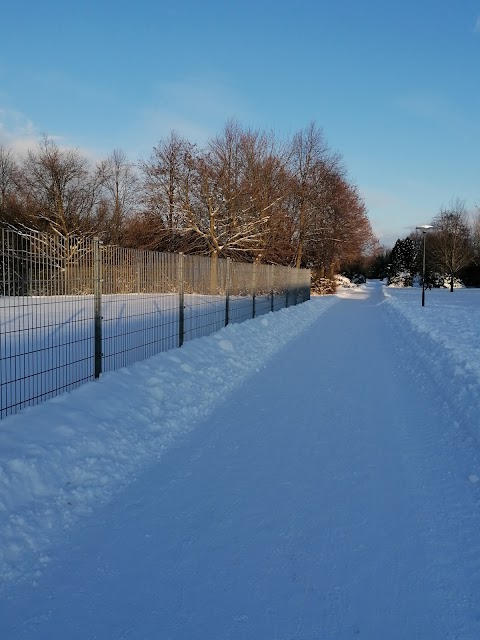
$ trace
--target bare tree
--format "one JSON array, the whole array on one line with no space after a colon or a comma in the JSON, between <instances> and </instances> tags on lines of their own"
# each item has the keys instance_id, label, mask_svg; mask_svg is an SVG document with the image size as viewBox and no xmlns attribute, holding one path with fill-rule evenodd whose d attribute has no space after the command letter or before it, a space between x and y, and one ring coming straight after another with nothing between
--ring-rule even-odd
<instances>
[{"instance_id":1,"label":"bare tree","mask_svg":"<svg viewBox=\"0 0 480 640\"><path fill-rule=\"evenodd\" d=\"M289 169L292 179L291 200L291 214L295 224L295 232L293 240L296 246L295 259L295 264L297 268L301 266L309 236L315 226L314 218L318 216L318 199L319 195L318 186L321 180L320 175L329 150L322 130L317 128L316 124L312 122L308 127L297 132L292 139L288 162Z\"/></svg>"},{"instance_id":2,"label":"bare tree","mask_svg":"<svg viewBox=\"0 0 480 640\"><path fill-rule=\"evenodd\" d=\"M102 200L102 205L107 210L102 212L106 220L108 229L106 230L108 242L112 244L120 244L122 237L122 231L126 218L134 214L137 207L139 181L133 164L129 162L125 153L119 149L115 149L105 161L100 164L99 170L105 196Z\"/></svg>"},{"instance_id":3,"label":"bare tree","mask_svg":"<svg viewBox=\"0 0 480 640\"><path fill-rule=\"evenodd\" d=\"M63 283L64 290L72 285L72 268L92 250L92 244L88 241L98 230L97 210L101 184L101 176L99 171L91 168L87 160L76 150L62 149L50 138L44 135L37 149L28 151L27 155L19 167L18 184L18 193L23 211L28 212L23 222L15 225L17 232L29 245L31 250L38 257L44 255L43 262L48 265L49 279Z\"/></svg>"},{"instance_id":4,"label":"bare tree","mask_svg":"<svg viewBox=\"0 0 480 640\"><path fill-rule=\"evenodd\" d=\"M332 212L333 222L331 229L332 237L340 241L334 246L338 269L342 265L360 261L362 257L375 251L378 241L374 234L369 221L365 204L356 187L343 176L337 175L334 181L330 208Z\"/></svg>"},{"instance_id":5,"label":"bare tree","mask_svg":"<svg viewBox=\"0 0 480 640\"><path fill-rule=\"evenodd\" d=\"M213 257L232 257L243 260L308 266L330 272L342 262L350 260L375 243L364 204L355 187L348 182L340 157L329 150L322 131L313 123L296 134L288 145L280 148L273 134L245 129L233 120L227 122L222 132L201 149L173 132L155 147L148 161L141 163L141 190L138 196L140 206L136 207L134 178L124 154L117 150L100 166L104 197L96 211L96 220L109 227L112 241L117 242L123 227L122 243L140 248L203 254Z\"/></svg>"},{"instance_id":6,"label":"bare tree","mask_svg":"<svg viewBox=\"0 0 480 640\"><path fill-rule=\"evenodd\" d=\"M10 228L16 228L23 225L30 225L32 221L27 208L22 201L19 192L19 184L21 172L12 152L4 147L0 146L0 224Z\"/></svg>"},{"instance_id":7,"label":"bare tree","mask_svg":"<svg viewBox=\"0 0 480 640\"><path fill-rule=\"evenodd\" d=\"M296 247L295 263L297 267L303 265L312 267L320 277L328 276L333 277L334 271L339 269L340 264L358 260L363 253L372 249L376 241L369 223L365 205L355 186L349 183L339 156L330 151L321 131L312 123L308 128L297 133L293 138L289 160L289 167L294 185L291 191L292 215L295 225L293 240Z\"/></svg>"},{"instance_id":8,"label":"bare tree","mask_svg":"<svg viewBox=\"0 0 480 640\"><path fill-rule=\"evenodd\" d=\"M16 163L13 157L11 150L0 145L0 210L2 213L6 210L8 198L12 195L15 189L15 175L17 171Z\"/></svg>"},{"instance_id":9,"label":"bare tree","mask_svg":"<svg viewBox=\"0 0 480 640\"><path fill-rule=\"evenodd\" d=\"M480 208L477 208L477 212L474 216L471 227L471 234L472 244L473 258L476 264L480 266Z\"/></svg>"},{"instance_id":10,"label":"bare tree","mask_svg":"<svg viewBox=\"0 0 480 640\"><path fill-rule=\"evenodd\" d=\"M191 157L189 182L182 194L182 208L184 212L185 231L191 240L191 248L194 252L205 253L213 257L228 256L253 258L263 247L263 236L272 210L282 196L272 193L270 198L260 198L260 194L251 174L253 170L252 163L254 158L261 162L263 139L257 132L243 131L236 123L228 122L222 134L210 141L208 149Z\"/></svg>"},{"instance_id":11,"label":"bare tree","mask_svg":"<svg viewBox=\"0 0 480 640\"><path fill-rule=\"evenodd\" d=\"M428 244L430 258L434 266L443 274L449 277L450 283L450 292L454 291L454 281L456 274L472 260L473 254L472 245L466 206L464 201L458 198L453 200L448 208L442 208L432 222L434 229Z\"/></svg>"},{"instance_id":12,"label":"bare tree","mask_svg":"<svg viewBox=\"0 0 480 640\"><path fill-rule=\"evenodd\" d=\"M59 148L53 140L44 135L36 151L29 151L21 167L20 185L22 196L28 208L35 213L39 230L47 230L66 238L71 235L92 235L95 231L95 208L99 201L101 177L98 171L92 171L86 159L76 150Z\"/></svg>"},{"instance_id":13,"label":"bare tree","mask_svg":"<svg viewBox=\"0 0 480 640\"><path fill-rule=\"evenodd\" d=\"M293 221L289 214L288 195L292 183L286 164L286 156L285 149L279 147L273 133L266 133L248 132L243 138L245 170L245 182L247 186L249 201L253 206L253 214L255 218L263 220L258 229L259 234L254 251L250 254L256 261L270 263L291 264L294 257L294 248L291 241L294 231Z\"/></svg>"},{"instance_id":14,"label":"bare tree","mask_svg":"<svg viewBox=\"0 0 480 640\"><path fill-rule=\"evenodd\" d=\"M148 245L144 248L157 248L170 251L184 250L185 221L184 200L189 191L190 177L193 166L192 160L196 152L196 147L173 131L167 140L161 141L154 148L149 160L140 164L143 179L142 186L143 215L141 224L137 220L136 225L142 224L148 231Z\"/></svg>"}]
</instances>

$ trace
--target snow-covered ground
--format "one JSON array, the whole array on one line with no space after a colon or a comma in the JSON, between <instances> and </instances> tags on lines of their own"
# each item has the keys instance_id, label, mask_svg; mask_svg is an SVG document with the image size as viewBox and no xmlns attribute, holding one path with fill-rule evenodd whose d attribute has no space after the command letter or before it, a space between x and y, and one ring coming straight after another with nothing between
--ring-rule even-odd
<instances>
[{"instance_id":1,"label":"snow-covered ground","mask_svg":"<svg viewBox=\"0 0 480 640\"><path fill-rule=\"evenodd\" d=\"M315 304L298 307L298 312L284 309L241 325L233 324L212 335L186 343L182 348L166 352L114 372L108 372L101 379L54 398L39 406L24 409L20 414L0 421L0 574L2 582L28 575L31 579L49 560L47 551L57 535L107 500L146 466L159 458L164 450L203 419L249 376L261 369L272 354L303 330L337 300L331 297L316 300Z\"/></svg>"},{"instance_id":2,"label":"snow-covered ground","mask_svg":"<svg viewBox=\"0 0 480 640\"><path fill-rule=\"evenodd\" d=\"M92 295L72 296L16 296L0 298L0 417L15 413L22 407L34 405L94 379L95 369L94 339L95 333L94 299ZM178 346L180 327L178 294L141 294L103 295L101 307L102 327L102 372L116 370ZM225 326L226 302L223 296L184 294L183 342L208 335ZM229 296L229 323L242 322L253 317L254 308L252 296ZM255 299L255 317L280 309L287 303L285 295L264 296L259 294Z\"/></svg>"},{"instance_id":3,"label":"snow-covered ground","mask_svg":"<svg viewBox=\"0 0 480 640\"><path fill-rule=\"evenodd\" d=\"M264 638L404 640L409 638L474 640L480 638L480 417L480 299L478 291L427 291L426 307L422 309L419 290L385 289L375 282L242 323L126 368L0 422L0 639L29 639Z\"/></svg>"},{"instance_id":4,"label":"snow-covered ground","mask_svg":"<svg viewBox=\"0 0 480 640\"><path fill-rule=\"evenodd\" d=\"M472 435L480 440L480 289L470 289L458 288L453 293L446 289L437 289L427 290L425 294L425 307L421 307L421 290L413 288L400 289L387 287L385 291L386 301L391 312L391 321L395 315L398 320L398 331L405 335L405 347L411 349L413 361L418 356L450 406L454 405L459 417L463 416L464 425L472 431Z\"/></svg>"}]
</instances>

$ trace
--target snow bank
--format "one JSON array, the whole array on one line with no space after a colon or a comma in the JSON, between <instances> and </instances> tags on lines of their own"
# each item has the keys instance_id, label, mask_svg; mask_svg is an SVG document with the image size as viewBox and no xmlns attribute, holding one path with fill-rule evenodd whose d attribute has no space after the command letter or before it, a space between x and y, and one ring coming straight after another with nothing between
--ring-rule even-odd
<instances>
[{"instance_id":1,"label":"snow bank","mask_svg":"<svg viewBox=\"0 0 480 640\"><path fill-rule=\"evenodd\" d=\"M458 289L453 292L443 289L426 290L425 295L425 307L421 307L421 289L394 289L384 288L384 296L393 326L405 336L405 348L410 350L414 356L414 361L422 363L428 375L443 388L447 406L454 406L456 415L467 424L478 424L476 431L470 434L480 443L480 423L478 419L478 408L480 401L480 289Z\"/></svg>"},{"instance_id":2,"label":"snow bank","mask_svg":"<svg viewBox=\"0 0 480 640\"><path fill-rule=\"evenodd\" d=\"M99 380L0 421L0 577L4 585L11 579L33 578L49 560L48 550L65 529L111 497L148 465L158 460L163 451L211 413L237 387L249 376L260 369L272 355L309 326L339 298L330 295L240 324L231 325L211 336L189 342L180 349L170 351L123 369L106 374Z\"/></svg>"}]
</instances>

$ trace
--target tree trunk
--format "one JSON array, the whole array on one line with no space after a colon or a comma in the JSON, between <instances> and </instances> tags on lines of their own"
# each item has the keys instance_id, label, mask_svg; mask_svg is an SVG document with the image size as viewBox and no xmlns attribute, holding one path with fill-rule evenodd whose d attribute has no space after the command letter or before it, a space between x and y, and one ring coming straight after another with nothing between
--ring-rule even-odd
<instances>
[{"instance_id":1,"label":"tree trunk","mask_svg":"<svg viewBox=\"0 0 480 640\"><path fill-rule=\"evenodd\" d=\"M334 281L335 277L335 262L331 261L333 262L330 262L328 270L328 278L329 280Z\"/></svg>"},{"instance_id":2,"label":"tree trunk","mask_svg":"<svg viewBox=\"0 0 480 640\"><path fill-rule=\"evenodd\" d=\"M296 257L295 262L295 266L297 269L301 267L301 265L303 249L302 245L299 245L297 249Z\"/></svg>"},{"instance_id":3,"label":"tree trunk","mask_svg":"<svg viewBox=\"0 0 480 640\"><path fill-rule=\"evenodd\" d=\"M215 251L210 257L210 295L218 295L218 253Z\"/></svg>"}]
</instances>

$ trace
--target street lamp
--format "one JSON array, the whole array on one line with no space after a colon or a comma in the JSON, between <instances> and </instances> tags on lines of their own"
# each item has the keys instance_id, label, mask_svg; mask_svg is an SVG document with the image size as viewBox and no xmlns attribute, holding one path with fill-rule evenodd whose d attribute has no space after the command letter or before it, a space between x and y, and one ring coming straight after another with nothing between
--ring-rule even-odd
<instances>
[{"instance_id":1,"label":"street lamp","mask_svg":"<svg viewBox=\"0 0 480 640\"><path fill-rule=\"evenodd\" d=\"M429 229L433 228L433 225L420 225L415 228L421 231L423 235L423 260L422 283L422 306L425 306L425 258L426 252L425 254L426 235Z\"/></svg>"}]
</instances>

